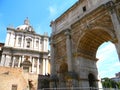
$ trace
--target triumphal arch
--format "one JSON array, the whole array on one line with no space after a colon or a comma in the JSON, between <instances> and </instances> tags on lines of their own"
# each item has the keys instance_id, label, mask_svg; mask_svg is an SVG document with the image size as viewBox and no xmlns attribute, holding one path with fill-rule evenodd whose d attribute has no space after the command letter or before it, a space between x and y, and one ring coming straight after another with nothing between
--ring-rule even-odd
<instances>
[{"instance_id":1,"label":"triumphal arch","mask_svg":"<svg viewBox=\"0 0 120 90\"><path fill-rule=\"evenodd\" d=\"M96 53L100 45L105 42L110 41L116 46L117 52L120 59L120 0L78 0L75 4L66 11L59 17L55 20L51 22L52 32L50 40L51 50L51 76L52 80L50 81L55 81L55 83L51 82L51 86L62 87L99 87L99 83L100 81L98 77L98 72L97 68L96 63L98 60L96 57Z\"/></svg>"}]
</instances>

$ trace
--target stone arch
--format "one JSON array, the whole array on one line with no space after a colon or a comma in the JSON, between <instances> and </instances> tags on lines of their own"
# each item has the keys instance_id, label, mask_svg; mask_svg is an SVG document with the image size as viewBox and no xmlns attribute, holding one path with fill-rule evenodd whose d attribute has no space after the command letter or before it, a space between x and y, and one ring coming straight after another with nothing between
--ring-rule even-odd
<instances>
[{"instance_id":1,"label":"stone arch","mask_svg":"<svg viewBox=\"0 0 120 90\"><path fill-rule=\"evenodd\" d=\"M68 64L66 62L62 62L59 68L59 73L64 73L68 72Z\"/></svg>"},{"instance_id":2,"label":"stone arch","mask_svg":"<svg viewBox=\"0 0 120 90\"><path fill-rule=\"evenodd\" d=\"M89 73L88 75L89 87L96 87L96 78L94 74L93 73Z\"/></svg>"},{"instance_id":3,"label":"stone arch","mask_svg":"<svg viewBox=\"0 0 120 90\"><path fill-rule=\"evenodd\" d=\"M78 46L80 42L80 41L85 34L86 34L85 32L86 32L89 31L96 30L97 29L106 31L112 38L112 39L116 38L115 32L112 30L108 30L110 29L103 27L99 27L97 26L89 30L87 29L88 30L84 30L86 31L84 32L81 34L80 33L80 38L79 36L76 49L77 51Z\"/></svg>"},{"instance_id":4,"label":"stone arch","mask_svg":"<svg viewBox=\"0 0 120 90\"><path fill-rule=\"evenodd\" d=\"M82 53L82 55L87 57L90 58L95 59L96 57L96 53L99 46L103 43L109 41L114 42L118 41L116 39L116 37L113 31L106 28L100 27L96 27L90 30L86 30L79 38L76 49L77 53L77 55L81 55Z\"/></svg>"},{"instance_id":5,"label":"stone arch","mask_svg":"<svg viewBox=\"0 0 120 90\"><path fill-rule=\"evenodd\" d=\"M116 12L117 8L116 7L118 6L113 6L117 4L108 0L103 2L101 0L100 2L102 2L100 6L98 5L101 3L96 3L97 8L93 8L93 6L85 13L75 13L77 12L75 11L80 12L80 8L82 8L82 3L79 3L80 0L79 1L69 9L62 15L54 21L52 21L51 26L53 31L51 35L52 39L50 40L55 42L51 45L51 51L53 51L51 54L52 57L51 57L53 65L51 71L53 75L55 73L56 73L57 70L56 70L61 63L58 64L58 65L54 63L56 61L57 63L59 58L59 61L63 58L65 58L68 65L68 71L77 73L79 78L78 81L80 83L78 83L80 87L89 87L88 75L90 75L89 78L96 76L96 79L98 79L98 72L96 63L97 61L96 57L96 53L98 49L99 46L105 42L110 41L114 43L116 47L119 58L120 58L120 31L120 26L119 17L117 13ZM99 85L100 81L95 81L97 82L96 85ZM62 46L63 47L64 53L61 49ZM66 28L70 28L70 30L66 30ZM88 73L93 72L93 75ZM57 60L56 56L57 58L59 54L59 57ZM53 68L54 67L56 67L56 69ZM59 82L62 83L62 82L63 81ZM61 85L60 85L60 86L64 87ZM83 1L84 2L87 0ZM52 46L54 45L55 47Z\"/></svg>"}]
</instances>

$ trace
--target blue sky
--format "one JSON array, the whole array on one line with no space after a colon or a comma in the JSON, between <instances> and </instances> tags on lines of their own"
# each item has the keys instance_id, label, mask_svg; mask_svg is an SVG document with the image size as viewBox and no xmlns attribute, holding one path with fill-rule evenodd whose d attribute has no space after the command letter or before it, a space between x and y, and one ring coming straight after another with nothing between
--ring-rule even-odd
<instances>
[{"instance_id":1,"label":"blue sky","mask_svg":"<svg viewBox=\"0 0 120 90\"><path fill-rule=\"evenodd\" d=\"M50 36L51 30L50 26L49 26L51 21L56 19L58 17L65 11L74 4L74 3L79 0L0 0L0 42L5 42L6 33L6 29L8 26L12 26L16 28L17 26L22 25L24 20L25 20L27 16L30 21L31 26L32 25L36 32L37 33L42 34L47 31ZM109 42L103 44L98 51L97 56L100 59L97 64L98 66L99 73L101 77L113 77L115 73L119 72L120 71L118 67L120 66L119 62L114 45Z\"/></svg>"},{"instance_id":2,"label":"blue sky","mask_svg":"<svg viewBox=\"0 0 120 90\"><path fill-rule=\"evenodd\" d=\"M102 44L99 48L97 52L97 53L96 57L99 58L99 62L98 60L97 65L100 77L103 77L101 78L105 77L109 77L112 78L110 77L115 77L115 73L116 73L120 72L120 68L118 67L120 67L120 63L118 57L116 49L114 44L110 42L106 42Z\"/></svg>"}]
</instances>

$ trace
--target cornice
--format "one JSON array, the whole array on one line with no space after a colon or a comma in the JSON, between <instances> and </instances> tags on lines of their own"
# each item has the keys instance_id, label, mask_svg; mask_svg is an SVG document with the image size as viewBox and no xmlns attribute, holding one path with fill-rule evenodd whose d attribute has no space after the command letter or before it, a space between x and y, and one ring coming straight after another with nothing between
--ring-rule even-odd
<instances>
[{"instance_id":1,"label":"cornice","mask_svg":"<svg viewBox=\"0 0 120 90\"><path fill-rule=\"evenodd\" d=\"M30 52L34 53L38 53L43 54L41 53L48 54L50 53L48 52L39 51L27 49L18 48L8 47L3 47L4 50L9 50L13 51L11 52L16 51L28 52L32 53Z\"/></svg>"}]
</instances>

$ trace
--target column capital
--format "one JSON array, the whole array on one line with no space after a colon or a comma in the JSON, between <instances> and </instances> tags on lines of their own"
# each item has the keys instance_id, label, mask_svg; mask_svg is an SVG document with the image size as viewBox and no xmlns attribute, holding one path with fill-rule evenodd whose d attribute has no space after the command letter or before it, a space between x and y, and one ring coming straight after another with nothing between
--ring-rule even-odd
<instances>
[{"instance_id":1,"label":"column capital","mask_svg":"<svg viewBox=\"0 0 120 90\"><path fill-rule=\"evenodd\" d=\"M70 36L71 35L70 30L72 29L66 29L64 34L67 36Z\"/></svg>"}]
</instances>

